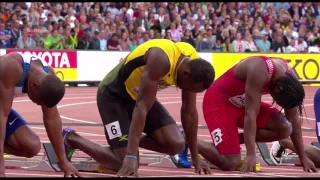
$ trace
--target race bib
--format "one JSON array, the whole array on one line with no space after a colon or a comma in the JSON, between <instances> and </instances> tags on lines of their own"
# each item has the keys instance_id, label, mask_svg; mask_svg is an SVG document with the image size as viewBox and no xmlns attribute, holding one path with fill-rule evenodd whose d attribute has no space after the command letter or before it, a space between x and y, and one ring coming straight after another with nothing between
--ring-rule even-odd
<instances>
[{"instance_id":1,"label":"race bib","mask_svg":"<svg viewBox=\"0 0 320 180\"><path fill-rule=\"evenodd\" d=\"M215 146L216 146L222 142L223 141L222 138L223 135L220 129L220 128L216 129L215 130L211 132L211 135L213 139Z\"/></svg>"},{"instance_id":2,"label":"race bib","mask_svg":"<svg viewBox=\"0 0 320 180\"><path fill-rule=\"evenodd\" d=\"M229 102L230 102L237 107L241 108L245 106L245 94L241 95L234 96L230 98L229 97Z\"/></svg>"},{"instance_id":3,"label":"race bib","mask_svg":"<svg viewBox=\"0 0 320 180\"><path fill-rule=\"evenodd\" d=\"M122 135L121 129L119 123L119 121L115 121L115 122L110 123L106 125L105 126L107 132L110 140L115 139L113 138L121 137Z\"/></svg>"}]
</instances>

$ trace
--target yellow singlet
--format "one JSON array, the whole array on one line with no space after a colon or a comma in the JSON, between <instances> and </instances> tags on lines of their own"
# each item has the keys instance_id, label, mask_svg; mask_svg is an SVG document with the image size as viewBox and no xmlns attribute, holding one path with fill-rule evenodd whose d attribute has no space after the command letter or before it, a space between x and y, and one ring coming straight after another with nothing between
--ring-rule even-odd
<instances>
[{"instance_id":1,"label":"yellow singlet","mask_svg":"<svg viewBox=\"0 0 320 180\"><path fill-rule=\"evenodd\" d=\"M130 100L136 100L139 90L141 76L146 64L144 60L144 56L147 51L151 48L156 47L161 48L166 54L170 62L170 69L168 73L160 79L158 89L160 90L172 85L175 85L175 72L178 61L181 55L189 56L191 60L192 59L200 58L195 49L189 44L183 42L175 43L169 40L165 39L157 39L153 40L150 40L142 44L135 49L121 62L110 72L105 77L100 84L100 90L104 91L107 88L111 92L116 95L122 98Z\"/></svg>"}]
</instances>

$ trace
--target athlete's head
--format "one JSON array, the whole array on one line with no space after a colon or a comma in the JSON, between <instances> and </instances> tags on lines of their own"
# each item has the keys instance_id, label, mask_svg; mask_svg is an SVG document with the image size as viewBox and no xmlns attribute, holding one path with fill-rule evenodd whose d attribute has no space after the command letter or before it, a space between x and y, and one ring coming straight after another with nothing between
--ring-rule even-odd
<instances>
[{"instance_id":1,"label":"athlete's head","mask_svg":"<svg viewBox=\"0 0 320 180\"><path fill-rule=\"evenodd\" d=\"M214 69L210 63L203 59L199 58L198 59L190 60L186 63L183 63L179 69L177 75L177 86L182 89L192 92L201 92L209 88L213 82L215 77L215 73Z\"/></svg>"},{"instance_id":2,"label":"athlete's head","mask_svg":"<svg viewBox=\"0 0 320 180\"><path fill-rule=\"evenodd\" d=\"M277 79L270 87L270 93L276 103L283 108L287 109L291 109L297 107L298 107L300 115L301 114L302 114L303 101L305 97L305 94L304 89L302 85L296 77L290 73L286 72L286 75Z\"/></svg>"},{"instance_id":3,"label":"athlete's head","mask_svg":"<svg viewBox=\"0 0 320 180\"><path fill-rule=\"evenodd\" d=\"M46 107L51 108L57 105L63 97L65 93L65 88L64 84L59 78L54 75L45 75L39 82L39 83L36 82L31 84L28 88L28 94L30 99L35 103Z\"/></svg>"}]
</instances>

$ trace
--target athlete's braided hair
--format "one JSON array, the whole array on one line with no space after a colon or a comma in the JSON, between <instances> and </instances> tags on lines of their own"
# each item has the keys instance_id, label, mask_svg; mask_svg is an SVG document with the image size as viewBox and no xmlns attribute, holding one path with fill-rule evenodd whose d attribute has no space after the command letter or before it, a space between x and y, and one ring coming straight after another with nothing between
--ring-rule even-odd
<instances>
[{"instance_id":1,"label":"athlete's braided hair","mask_svg":"<svg viewBox=\"0 0 320 180\"><path fill-rule=\"evenodd\" d=\"M53 75L47 75L41 80L40 85L40 96L41 102L43 102L46 107L51 108L57 105L63 97L65 93L65 88L64 84L57 76Z\"/></svg>"},{"instance_id":2,"label":"athlete's braided hair","mask_svg":"<svg viewBox=\"0 0 320 180\"><path fill-rule=\"evenodd\" d=\"M290 73L286 72L286 76L281 77L277 79L275 83L270 86L270 89L273 93L273 97L277 104L283 108L288 109L297 108L300 117L301 115L302 117L303 103L305 96L305 92L303 87L301 83L295 76Z\"/></svg>"},{"instance_id":3,"label":"athlete's braided hair","mask_svg":"<svg viewBox=\"0 0 320 180\"><path fill-rule=\"evenodd\" d=\"M199 58L197 59L195 59L188 62L188 67L190 74L191 79L196 83L201 82L203 82L203 87L204 89L208 89L211 85L213 82L215 78L215 72L213 66L207 61L203 59Z\"/></svg>"}]
</instances>

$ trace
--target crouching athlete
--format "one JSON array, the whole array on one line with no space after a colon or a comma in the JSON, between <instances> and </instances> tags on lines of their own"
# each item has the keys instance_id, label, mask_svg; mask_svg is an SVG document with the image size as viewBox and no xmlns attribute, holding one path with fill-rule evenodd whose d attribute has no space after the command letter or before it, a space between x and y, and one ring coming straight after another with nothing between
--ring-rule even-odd
<instances>
[{"instance_id":1,"label":"crouching athlete","mask_svg":"<svg viewBox=\"0 0 320 180\"><path fill-rule=\"evenodd\" d=\"M60 116L56 106L64 96L65 92L65 88L63 83L55 74L54 70L42 59L40 57L24 55L19 53L10 53L0 57L0 143L0 176L5 178L5 166L3 153L30 158L39 153L41 146L40 139L31 129L27 124L27 123L12 107L14 97L27 94L34 103L41 106L43 114L43 120L49 139L52 144L56 154L60 168L64 171L65 176L79 176L78 172L67 160L64 148L63 138L61 137L62 131L62 126Z\"/></svg>"},{"instance_id":2,"label":"crouching athlete","mask_svg":"<svg viewBox=\"0 0 320 180\"><path fill-rule=\"evenodd\" d=\"M295 76L293 71L284 59L276 58L271 58L263 56L253 56L245 59L236 64L215 81L215 82L206 92L203 99L203 112L206 123L212 137L213 143L198 140L198 149L200 154L211 163L223 170L229 171L233 171L240 166L241 159L240 144L244 143L246 147L247 155L242 168L242 172L255 171L256 159L255 142L269 142L281 140L290 136L305 171L315 171L315 164L307 158L304 148L301 127L301 120L299 115L302 115L302 106L305 95L304 89L302 85ZM270 94L275 102L284 110L284 115L275 107L270 104L261 101L262 95ZM243 128L243 133L238 134L238 128Z\"/></svg>"},{"instance_id":3,"label":"crouching athlete","mask_svg":"<svg viewBox=\"0 0 320 180\"><path fill-rule=\"evenodd\" d=\"M298 153L294 145L292 140L289 137L284 139L274 142L271 149L270 150L270 156L272 161L277 165L281 165L282 163L282 158L286 157L287 156L291 154L286 150L290 150L294 153ZM304 146L304 150L308 158L314 163L317 168L320 168L320 151L319 147L311 145L305 144ZM319 132L320 124L320 89L318 89L315 94L314 99L314 110L316 119L315 124L316 135L318 139L319 143L320 141L320 130Z\"/></svg>"},{"instance_id":4,"label":"crouching athlete","mask_svg":"<svg viewBox=\"0 0 320 180\"><path fill-rule=\"evenodd\" d=\"M197 174L203 169L206 173L211 173L208 165L201 160L198 154L197 141L198 114L196 107L196 93L201 92L210 87L214 80L215 73L211 64L205 60L201 59L196 51L190 44L182 42L177 43L164 39L157 39L148 41L139 46L134 50L110 72L106 76L100 84L97 95L97 104L105 129L105 133L109 146L100 145L82 137L69 127L65 129L65 135L66 149L70 155L74 149L80 149L107 168L118 171L118 176L122 176L137 175L138 165L138 147L162 153L173 155L184 150L185 141L176 123L165 108L156 98L157 91L168 87L174 85L182 89L182 98L181 117L182 125L186 135L186 140L191 152L195 168ZM142 136L142 131L146 134Z\"/></svg>"}]
</instances>

